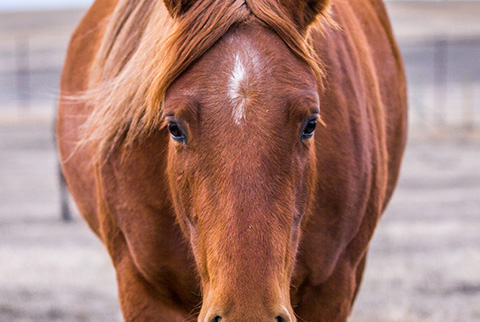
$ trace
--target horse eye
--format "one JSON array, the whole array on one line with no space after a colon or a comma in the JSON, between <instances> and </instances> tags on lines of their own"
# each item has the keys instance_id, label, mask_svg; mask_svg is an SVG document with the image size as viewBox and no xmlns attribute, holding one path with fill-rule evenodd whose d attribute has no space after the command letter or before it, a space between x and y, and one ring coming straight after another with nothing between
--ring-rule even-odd
<instances>
[{"instance_id":1,"label":"horse eye","mask_svg":"<svg viewBox=\"0 0 480 322\"><path fill-rule=\"evenodd\" d=\"M304 125L301 136L301 140L304 140L312 138L316 128L317 124L317 120L315 119L309 119L305 125Z\"/></svg>"},{"instance_id":2,"label":"horse eye","mask_svg":"<svg viewBox=\"0 0 480 322\"><path fill-rule=\"evenodd\" d=\"M168 124L168 129L171 135L172 139L178 142L182 143L186 143L186 136L177 123L173 121L170 121Z\"/></svg>"}]
</instances>

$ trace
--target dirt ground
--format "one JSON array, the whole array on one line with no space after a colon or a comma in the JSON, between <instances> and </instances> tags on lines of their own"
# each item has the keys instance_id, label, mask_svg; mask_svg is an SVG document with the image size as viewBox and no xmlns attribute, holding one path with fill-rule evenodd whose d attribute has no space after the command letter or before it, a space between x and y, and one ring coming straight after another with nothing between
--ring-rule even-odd
<instances>
[{"instance_id":1,"label":"dirt ground","mask_svg":"<svg viewBox=\"0 0 480 322\"><path fill-rule=\"evenodd\" d=\"M68 36L81 15L79 11L68 11L59 16L55 13L43 14L40 20L38 14L0 15L0 75L0 110L0 322L90 322L121 321L116 292L115 275L106 252L101 244L76 214L73 223L63 223L60 218L58 175L52 128L53 103L59 70ZM454 131L438 129L426 136L416 130L409 141L400 182L394 198L377 229L372 245L363 285L350 320L354 322L472 322L480 320L480 138L471 134L467 137ZM472 2L427 4L411 1L388 3L399 41L443 35L456 36L480 36L480 4ZM16 108L12 76L15 60L8 52L15 43L16 36L21 38L29 34L32 51L38 53L30 62L30 67L48 70L33 78L33 87L37 83L46 86L32 95L33 102L30 109L20 110Z\"/></svg>"}]
</instances>

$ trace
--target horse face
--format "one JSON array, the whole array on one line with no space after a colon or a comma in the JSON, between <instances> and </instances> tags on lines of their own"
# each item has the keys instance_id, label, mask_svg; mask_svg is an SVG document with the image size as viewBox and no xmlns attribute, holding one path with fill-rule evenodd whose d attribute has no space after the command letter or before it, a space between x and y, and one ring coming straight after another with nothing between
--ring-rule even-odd
<instances>
[{"instance_id":1,"label":"horse face","mask_svg":"<svg viewBox=\"0 0 480 322\"><path fill-rule=\"evenodd\" d=\"M169 146L168 173L172 196L179 223L191 244L203 286L203 303L199 321L294 321L289 292L291 276L299 242L302 219L307 211L315 177L315 158L313 137L319 113L319 102L315 77L305 63L296 57L274 33L261 26L245 25L231 30L198 61L179 77L169 89L165 103L165 113L171 138Z\"/></svg>"}]
</instances>

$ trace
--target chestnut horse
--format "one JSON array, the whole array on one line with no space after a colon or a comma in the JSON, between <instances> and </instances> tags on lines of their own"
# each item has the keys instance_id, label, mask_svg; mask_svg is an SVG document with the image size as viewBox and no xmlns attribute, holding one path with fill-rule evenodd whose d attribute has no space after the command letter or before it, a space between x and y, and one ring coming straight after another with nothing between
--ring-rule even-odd
<instances>
[{"instance_id":1,"label":"chestnut horse","mask_svg":"<svg viewBox=\"0 0 480 322\"><path fill-rule=\"evenodd\" d=\"M116 270L121 308L126 321L279 322L308 321L345 321L349 315L362 278L369 241L396 185L406 137L406 88L402 63L383 3L376 0L96 0L72 37L62 77L58 129L58 141L67 184L85 220L106 246Z\"/></svg>"}]
</instances>

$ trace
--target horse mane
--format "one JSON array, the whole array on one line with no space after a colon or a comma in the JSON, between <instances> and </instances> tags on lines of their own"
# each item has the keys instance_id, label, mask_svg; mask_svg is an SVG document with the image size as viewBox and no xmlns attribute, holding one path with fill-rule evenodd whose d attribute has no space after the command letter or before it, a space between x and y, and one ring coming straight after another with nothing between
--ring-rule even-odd
<instances>
[{"instance_id":1,"label":"horse mane","mask_svg":"<svg viewBox=\"0 0 480 322\"><path fill-rule=\"evenodd\" d=\"M109 19L105 33L91 67L88 89L80 95L82 100L93 109L83 126L79 144L93 146L93 158L97 160L108 155L120 144L125 148L132 147L136 140L157 130L164 125L162 106L168 88L184 71L210 48L233 26L255 20L274 30L294 53L308 64L316 75L320 86L323 75L323 68L311 45L307 34L301 34L291 19L276 0L210 0L196 1L185 14L174 19L169 14L162 0L120 0Z\"/></svg>"}]
</instances>

